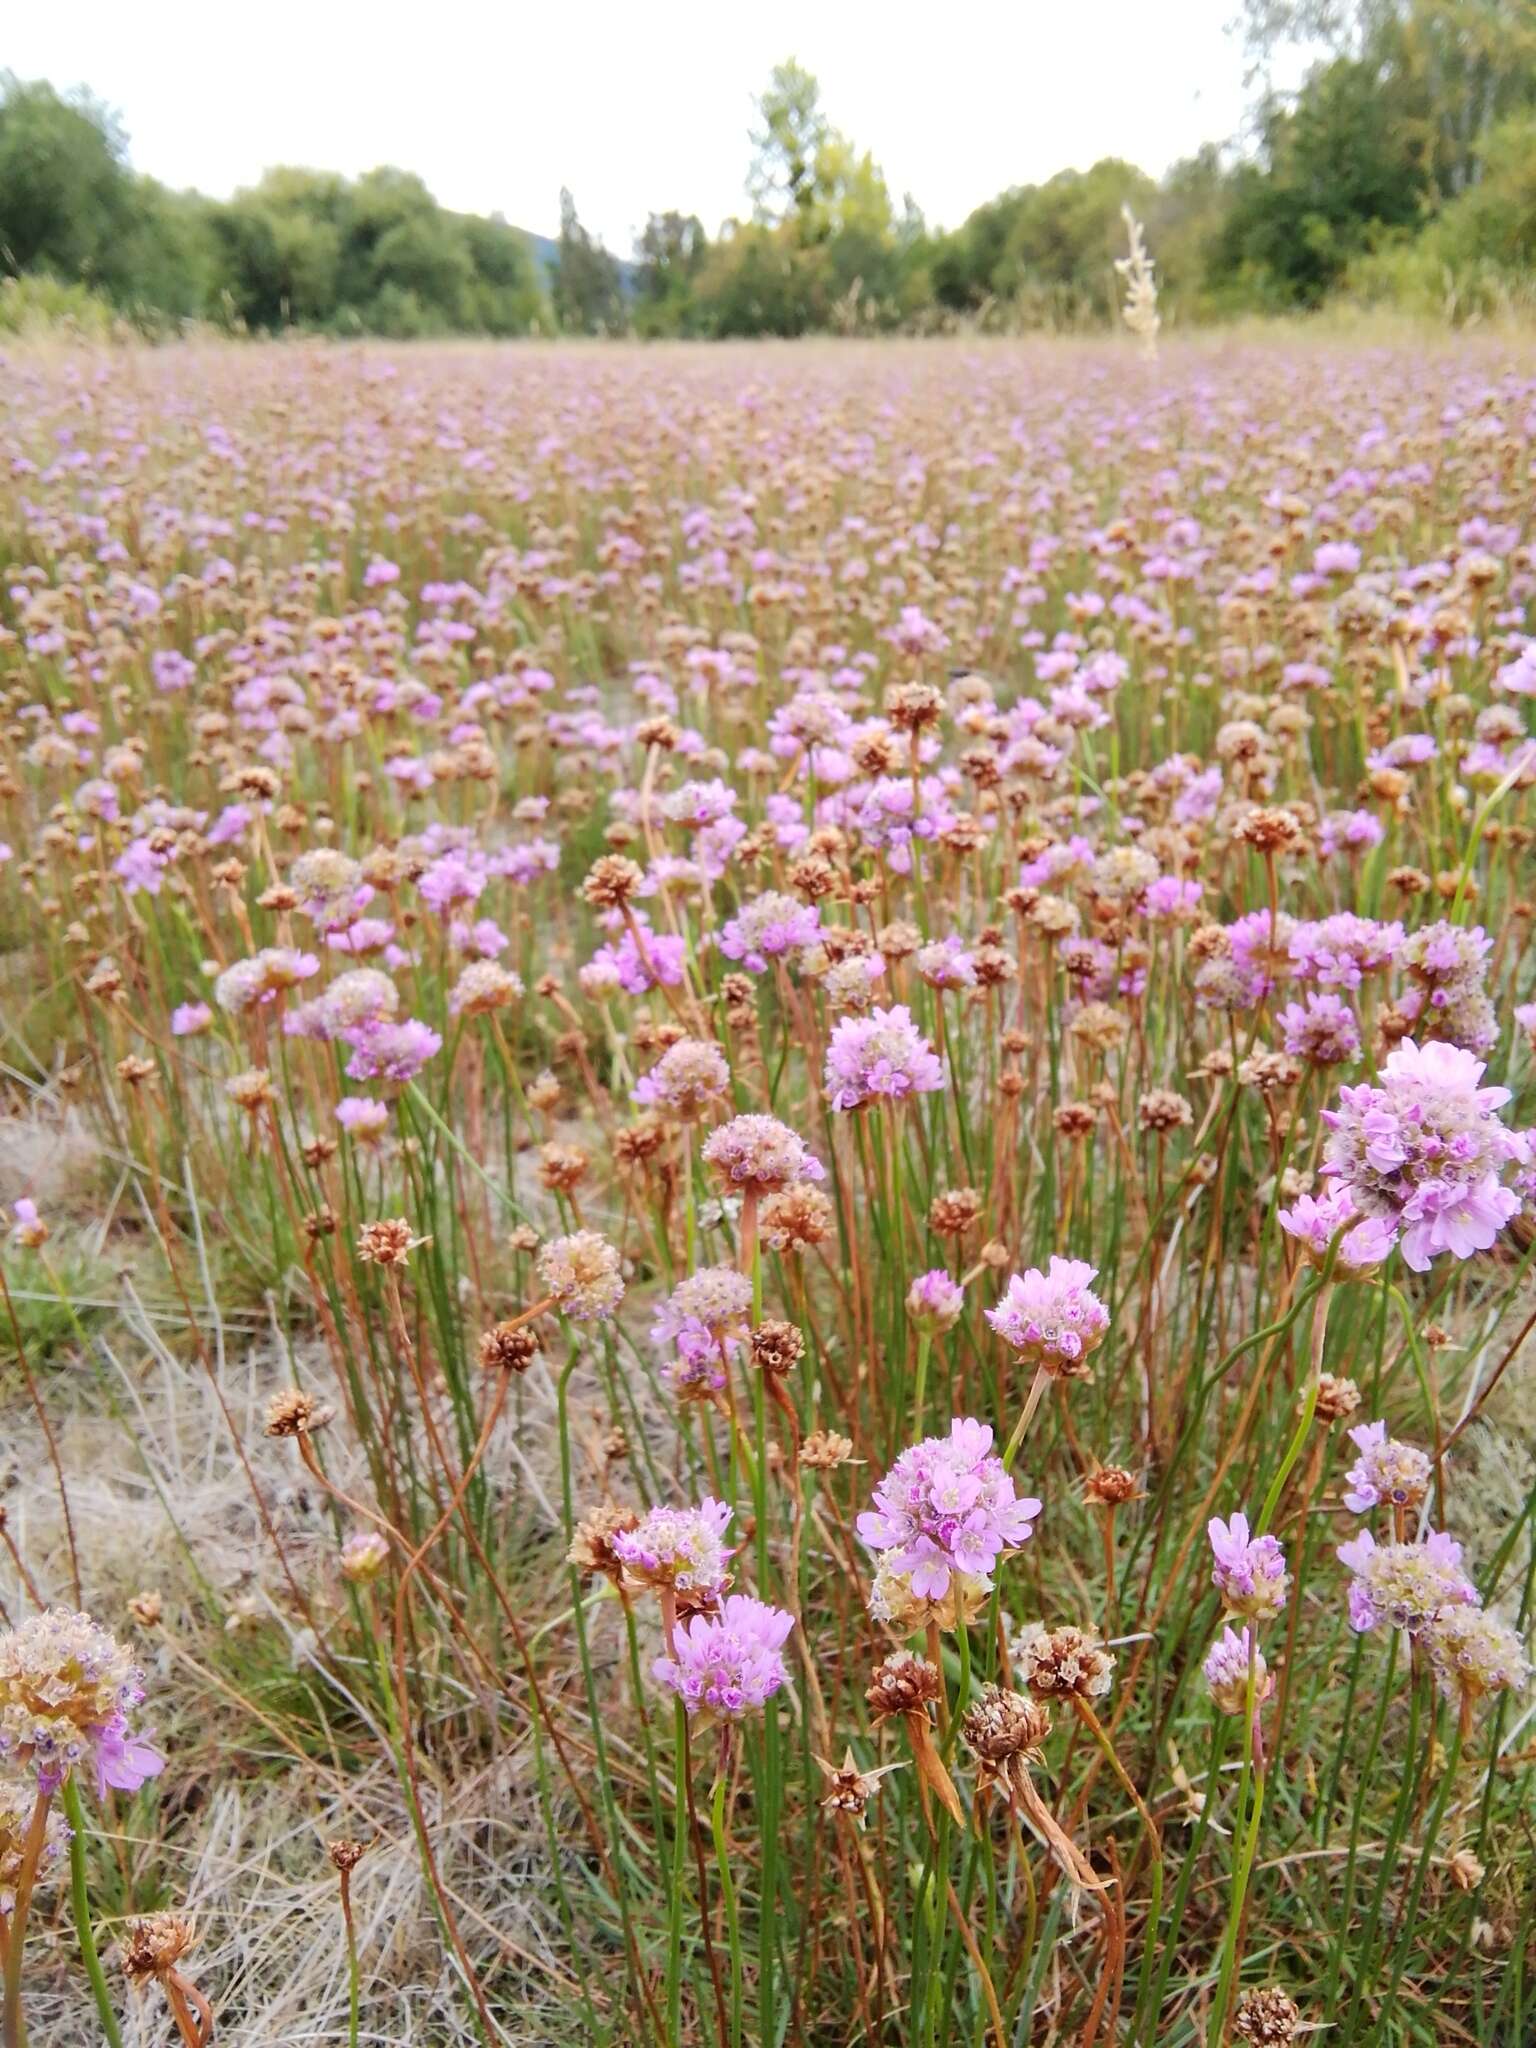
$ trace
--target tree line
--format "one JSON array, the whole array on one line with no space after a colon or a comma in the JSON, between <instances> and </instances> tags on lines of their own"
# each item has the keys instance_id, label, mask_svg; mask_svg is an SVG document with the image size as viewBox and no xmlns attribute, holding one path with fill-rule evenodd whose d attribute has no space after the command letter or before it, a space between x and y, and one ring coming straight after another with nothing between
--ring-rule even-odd
<instances>
[{"instance_id":1,"label":"tree line","mask_svg":"<svg viewBox=\"0 0 1536 2048\"><path fill-rule=\"evenodd\" d=\"M1145 224L1167 318L1180 323L1318 307L1340 296L1463 317L1536 302L1536 9L1529 0L1242 0L1241 28L1254 69L1255 119L1245 148L1209 145L1156 179L1116 158L1003 192L950 231L932 229L910 195L896 203L878 164L831 123L814 76L793 60L776 68L759 101L747 187L751 210L710 235L694 213L654 211L624 260L584 227L570 192L562 192L559 241L542 246L502 219L445 210L416 175L387 166L359 178L281 167L226 202L171 190L131 168L121 124L92 96L5 76L0 85L0 326L8 304L129 318L150 331L200 320L239 330L388 335L573 333L697 337L940 330L952 325L1086 329L1115 319L1126 206ZM1265 84L1273 53L1300 44L1321 53L1298 91L1281 97Z\"/></svg>"}]
</instances>

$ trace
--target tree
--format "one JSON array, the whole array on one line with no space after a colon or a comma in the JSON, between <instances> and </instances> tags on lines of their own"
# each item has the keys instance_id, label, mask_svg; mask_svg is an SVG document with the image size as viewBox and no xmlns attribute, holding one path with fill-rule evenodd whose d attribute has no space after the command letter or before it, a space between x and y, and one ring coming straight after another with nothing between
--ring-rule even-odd
<instances>
[{"instance_id":1,"label":"tree","mask_svg":"<svg viewBox=\"0 0 1536 2048\"><path fill-rule=\"evenodd\" d=\"M135 186L126 164L126 139L117 120L83 90L63 98L46 82L24 83L7 72L0 75L0 264L13 273L42 269L67 280L110 285L120 281L119 246L134 217Z\"/></svg>"},{"instance_id":2,"label":"tree","mask_svg":"<svg viewBox=\"0 0 1536 2048\"><path fill-rule=\"evenodd\" d=\"M649 336L690 334L697 331L698 317L693 291L708 253L708 242L698 217L669 211L650 215L645 229L635 243L635 320L638 331Z\"/></svg>"},{"instance_id":3,"label":"tree","mask_svg":"<svg viewBox=\"0 0 1536 2048\"><path fill-rule=\"evenodd\" d=\"M810 212L819 193L818 165L833 132L820 108L820 90L816 78L792 57L773 69L768 86L756 103L760 125L750 135L754 153L747 184L757 220L771 223Z\"/></svg>"},{"instance_id":4,"label":"tree","mask_svg":"<svg viewBox=\"0 0 1536 2048\"><path fill-rule=\"evenodd\" d=\"M571 192L563 187L560 197L560 233L552 280L552 299L556 320L563 331L581 334L621 333L627 321L622 281L617 263L599 240L595 241L580 222Z\"/></svg>"}]
</instances>

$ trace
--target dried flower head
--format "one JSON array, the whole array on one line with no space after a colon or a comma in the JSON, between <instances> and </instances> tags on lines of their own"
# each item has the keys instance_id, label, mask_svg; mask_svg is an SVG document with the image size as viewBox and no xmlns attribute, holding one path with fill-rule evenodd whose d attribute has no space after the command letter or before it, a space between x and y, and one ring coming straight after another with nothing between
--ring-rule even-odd
<instances>
[{"instance_id":1,"label":"dried flower head","mask_svg":"<svg viewBox=\"0 0 1536 2048\"><path fill-rule=\"evenodd\" d=\"M291 1388L274 1394L268 1402L265 1424L265 1435L276 1438L309 1436L325 1426L332 1420L334 1411L317 1396L298 1388Z\"/></svg>"},{"instance_id":2,"label":"dried flower head","mask_svg":"<svg viewBox=\"0 0 1536 2048\"><path fill-rule=\"evenodd\" d=\"M1233 2015L1232 2025L1234 2034L1253 2048L1282 2048L1293 2040L1301 2024L1299 2009L1287 1994L1274 1986L1246 1990L1239 1999Z\"/></svg>"},{"instance_id":3,"label":"dried flower head","mask_svg":"<svg viewBox=\"0 0 1536 2048\"><path fill-rule=\"evenodd\" d=\"M1019 1683L1040 1698L1075 1695L1088 1701L1104 1695L1112 1684L1115 1660L1092 1634L1070 1625L1049 1629L1039 1621L1023 1624L1013 1639L1010 1655Z\"/></svg>"}]
</instances>

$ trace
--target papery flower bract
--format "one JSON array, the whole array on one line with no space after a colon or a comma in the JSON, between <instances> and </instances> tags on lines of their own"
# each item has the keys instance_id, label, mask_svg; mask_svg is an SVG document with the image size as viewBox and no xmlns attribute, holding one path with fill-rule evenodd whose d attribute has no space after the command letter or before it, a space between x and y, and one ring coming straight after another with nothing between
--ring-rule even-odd
<instances>
[{"instance_id":1,"label":"papery flower bract","mask_svg":"<svg viewBox=\"0 0 1536 2048\"><path fill-rule=\"evenodd\" d=\"M1027 1540L1042 1504L1038 1499L1017 1495L1012 1477L992 1449L992 1428L972 1419L955 1418L948 1436L928 1438L902 1452L873 1492L874 1507L858 1515L858 1535L872 1551L883 1553L882 1566L905 1575L916 1599L939 1601L948 1593L952 1574L972 1578L985 1591L999 1557Z\"/></svg>"},{"instance_id":2,"label":"papery flower bract","mask_svg":"<svg viewBox=\"0 0 1536 2048\"><path fill-rule=\"evenodd\" d=\"M672 1653L658 1657L652 1667L654 1677L682 1700L690 1715L701 1712L733 1720L762 1707L788 1680L782 1649L795 1624L792 1614L745 1594L728 1594L717 1614L697 1615L677 1626Z\"/></svg>"},{"instance_id":3,"label":"papery flower bract","mask_svg":"<svg viewBox=\"0 0 1536 2048\"><path fill-rule=\"evenodd\" d=\"M1255 1621L1272 1619L1283 1610L1290 1586L1283 1549L1273 1535L1252 1536L1246 1515L1236 1511L1227 1523L1215 1517L1208 1522L1207 1531L1213 1555L1212 1581L1221 1593L1228 1611Z\"/></svg>"},{"instance_id":4,"label":"papery flower bract","mask_svg":"<svg viewBox=\"0 0 1536 2048\"><path fill-rule=\"evenodd\" d=\"M1097 1270L1086 1262L1053 1255L1045 1272L1032 1267L1012 1276L997 1307L985 1311L986 1320L1023 1359L1062 1377L1086 1377L1087 1359L1100 1343L1109 1326L1109 1312L1089 1286Z\"/></svg>"}]
</instances>

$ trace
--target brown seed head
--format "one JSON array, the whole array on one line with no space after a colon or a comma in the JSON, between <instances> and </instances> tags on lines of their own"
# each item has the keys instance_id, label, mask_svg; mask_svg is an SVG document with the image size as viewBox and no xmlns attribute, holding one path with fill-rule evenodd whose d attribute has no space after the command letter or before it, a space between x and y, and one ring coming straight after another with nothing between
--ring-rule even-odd
<instances>
[{"instance_id":1,"label":"brown seed head","mask_svg":"<svg viewBox=\"0 0 1536 2048\"><path fill-rule=\"evenodd\" d=\"M938 1669L927 1660L905 1649L894 1652L875 1668L866 1691L866 1699L876 1719L925 1713L941 1696L942 1688Z\"/></svg>"},{"instance_id":2,"label":"brown seed head","mask_svg":"<svg viewBox=\"0 0 1536 2048\"><path fill-rule=\"evenodd\" d=\"M512 1319L493 1326L481 1335L477 1347L479 1363L485 1370L520 1374L528 1369L540 1348L539 1339L531 1326L518 1327Z\"/></svg>"},{"instance_id":3,"label":"brown seed head","mask_svg":"<svg viewBox=\"0 0 1536 2048\"><path fill-rule=\"evenodd\" d=\"M1084 1482L1084 1491L1087 1498L1100 1506L1115 1507L1141 1496L1141 1488L1134 1474L1122 1467L1107 1465L1099 1468L1088 1476Z\"/></svg>"},{"instance_id":4,"label":"brown seed head","mask_svg":"<svg viewBox=\"0 0 1536 2048\"><path fill-rule=\"evenodd\" d=\"M157 1912L129 1922L119 1953L123 1969L131 1982L139 1986L171 1974L193 1945L196 1937L194 1922L186 1916L170 1912Z\"/></svg>"},{"instance_id":5,"label":"brown seed head","mask_svg":"<svg viewBox=\"0 0 1536 2048\"><path fill-rule=\"evenodd\" d=\"M794 1323L779 1319L767 1319L752 1330L749 1341L752 1363L761 1370L779 1376L787 1375L805 1354L805 1339Z\"/></svg>"},{"instance_id":6,"label":"brown seed head","mask_svg":"<svg viewBox=\"0 0 1536 2048\"><path fill-rule=\"evenodd\" d=\"M312 1435L331 1421L334 1411L313 1394L297 1387L273 1394L268 1404L264 1434L276 1438L293 1438Z\"/></svg>"},{"instance_id":7,"label":"brown seed head","mask_svg":"<svg viewBox=\"0 0 1536 2048\"><path fill-rule=\"evenodd\" d=\"M378 1220L365 1224L359 1234L357 1245L358 1256L365 1262L388 1268L398 1268L404 1266L412 1249L429 1240L413 1235L408 1221L398 1218Z\"/></svg>"},{"instance_id":8,"label":"brown seed head","mask_svg":"<svg viewBox=\"0 0 1536 2048\"><path fill-rule=\"evenodd\" d=\"M961 1734L978 1759L984 1780L1000 1775L1015 1758L1037 1749L1050 1732L1051 1720L1045 1705L1023 1693L1010 1691L989 1683L961 1720Z\"/></svg>"},{"instance_id":9,"label":"brown seed head","mask_svg":"<svg viewBox=\"0 0 1536 2048\"><path fill-rule=\"evenodd\" d=\"M637 863L625 856L605 854L595 862L581 886L581 895L588 904L597 909L621 908L636 895L644 879L644 872Z\"/></svg>"},{"instance_id":10,"label":"brown seed head","mask_svg":"<svg viewBox=\"0 0 1536 2048\"><path fill-rule=\"evenodd\" d=\"M339 1873L350 1875L366 1852L366 1845L349 1838L339 1838L326 1844L329 1859Z\"/></svg>"},{"instance_id":11,"label":"brown seed head","mask_svg":"<svg viewBox=\"0 0 1536 2048\"><path fill-rule=\"evenodd\" d=\"M811 1469L832 1469L848 1461L852 1456L853 1444L851 1439L832 1431L818 1430L807 1436L802 1442L799 1455L799 1463Z\"/></svg>"},{"instance_id":12,"label":"brown seed head","mask_svg":"<svg viewBox=\"0 0 1536 2048\"><path fill-rule=\"evenodd\" d=\"M1233 2034L1252 2048L1282 2048L1293 2040L1301 2024L1299 2009L1289 1996L1274 1986L1247 1990L1239 2000L1232 2022Z\"/></svg>"}]
</instances>

